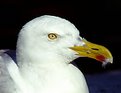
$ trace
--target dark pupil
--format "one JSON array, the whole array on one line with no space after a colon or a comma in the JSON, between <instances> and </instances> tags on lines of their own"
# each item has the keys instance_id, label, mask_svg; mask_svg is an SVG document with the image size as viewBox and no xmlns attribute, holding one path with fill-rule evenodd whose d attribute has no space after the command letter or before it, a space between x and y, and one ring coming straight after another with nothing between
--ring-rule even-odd
<instances>
[{"instance_id":1,"label":"dark pupil","mask_svg":"<svg viewBox=\"0 0 121 93\"><path fill-rule=\"evenodd\" d=\"M53 34L52 37L55 37Z\"/></svg>"}]
</instances>

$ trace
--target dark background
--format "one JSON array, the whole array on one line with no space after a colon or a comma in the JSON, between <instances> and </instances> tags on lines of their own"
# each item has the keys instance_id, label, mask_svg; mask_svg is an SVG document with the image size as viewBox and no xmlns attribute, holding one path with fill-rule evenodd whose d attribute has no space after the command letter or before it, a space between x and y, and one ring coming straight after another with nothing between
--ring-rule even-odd
<instances>
[{"instance_id":1,"label":"dark background","mask_svg":"<svg viewBox=\"0 0 121 93\"><path fill-rule=\"evenodd\" d=\"M96 1L88 0L81 0L76 1L76 0L61 1L55 0L57 1L51 0L31 0L27 1L21 0L0 0L0 49L14 49L16 48L16 44L17 38L18 33L24 24L34 18L43 15L52 15L59 16L65 18L75 24L76 26L80 31L80 35L85 38L89 41L100 44L105 46L111 51L114 58L114 64L107 65L106 68L102 68L101 63L98 62L92 59L86 58L80 58L74 61L76 62L78 67L85 73L94 73L113 70L121 70L121 54L120 56L121 50L121 1L119 0L94 0Z\"/></svg>"}]
</instances>

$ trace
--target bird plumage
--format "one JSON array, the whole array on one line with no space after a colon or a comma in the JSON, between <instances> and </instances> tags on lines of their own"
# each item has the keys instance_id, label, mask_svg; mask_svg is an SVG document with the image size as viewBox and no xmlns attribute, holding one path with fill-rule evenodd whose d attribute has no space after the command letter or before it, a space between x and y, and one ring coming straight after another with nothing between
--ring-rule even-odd
<instances>
[{"instance_id":1,"label":"bird plumage","mask_svg":"<svg viewBox=\"0 0 121 93\"><path fill-rule=\"evenodd\" d=\"M86 44L82 37L79 36L79 32L77 28L70 22L65 19L59 17L47 15L43 15L45 16L38 17L25 24L21 30L18 36L17 46L16 53L16 57L17 65L14 61L8 54L3 51L0 52L0 62L1 66L0 71L3 71L0 77L0 82L2 82L2 81L1 77L6 77L2 79L7 82L3 82L3 83L5 83L0 85L0 93L89 93L88 88L84 77L82 73L75 65L71 64L72 61L77 58L81 56L81 54L86 55L88 48L89 50L88 45L86 48ZM108 57L112 57L108 50L105 56ZM98 54L98 48L97 50L93 50L92 54L93 53ZM80 52L76 46L80 46L81 48L82 51ZM96 46L100 48L100 49L103 48L98 45ZM93 46L94 44L89 43L89 45ZM84 47L85 51L82 50ZM72 48L72 47L76 47L77 48Z\"/></svg>"}]
</instances>

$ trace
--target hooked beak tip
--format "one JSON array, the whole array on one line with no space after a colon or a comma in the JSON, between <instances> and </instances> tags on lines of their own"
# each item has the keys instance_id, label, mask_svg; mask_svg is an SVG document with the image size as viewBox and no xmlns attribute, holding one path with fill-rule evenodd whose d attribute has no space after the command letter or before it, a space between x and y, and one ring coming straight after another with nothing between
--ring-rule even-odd
<instances>
[{"instance_id":1,"label":"hooked beak tip","mask_svg":"<svg viewBox=\"0 0 121 93\"><path fill-rule=\"evenodd\" d=\"M103 62L102 63L103 68L104 67L108 64L113 64L113 58L109 58L107 59Z\"/></svg>"}]
</instances>

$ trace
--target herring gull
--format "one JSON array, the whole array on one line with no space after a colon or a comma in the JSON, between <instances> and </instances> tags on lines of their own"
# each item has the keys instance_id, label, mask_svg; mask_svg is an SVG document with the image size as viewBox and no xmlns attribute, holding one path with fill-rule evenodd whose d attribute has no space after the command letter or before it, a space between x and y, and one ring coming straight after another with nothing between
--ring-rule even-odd
<instances>
[{"instance_id":1,"label":"herring gull","mask_svg":"<svg viewBox=\"0 0 121 93\"><path fill-rule=\"evenodd\" d=\"M3 50L0 51L0 93L89 93L87 85L84 77L82 73L77 67L70 63L75 59L81 57L87 57L95 59L103 63L104 64L109 63L107 62L112 63L113 59L113 58L109 50L103 46L92 43L79 36L79 32L77 28L70 22L65 19L59 17L48 15L43 15L45 16L38 17L25 24L21 30L18 36L17 46L16 53L16 57L17 65L14 61L7 53Z\"/></svg>"}]
</instances>

